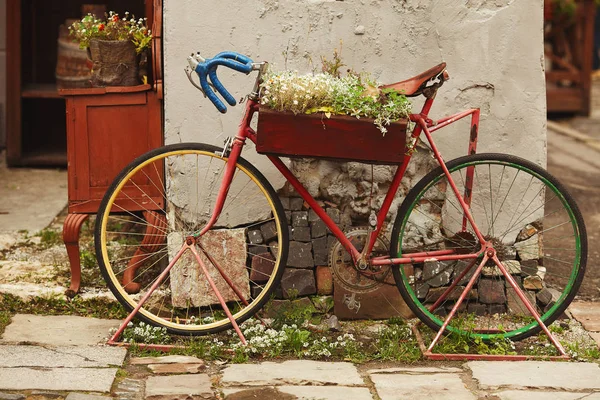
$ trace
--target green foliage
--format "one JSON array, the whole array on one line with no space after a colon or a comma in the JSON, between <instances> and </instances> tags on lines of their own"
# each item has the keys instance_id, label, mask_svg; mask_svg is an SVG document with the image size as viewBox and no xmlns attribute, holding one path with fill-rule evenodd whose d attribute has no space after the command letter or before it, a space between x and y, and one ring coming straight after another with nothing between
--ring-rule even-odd
<instances>
[{"instance_id":1,"label":"green foliage","mask_svg":"<svg viewBox=\"0 0 600 400\"><path fill-rule=\"evenodd\" d=\"M119 303L102 298L84 299L77 297L73 299L68 299L61 295L55 295L43 297L35 297L27 301L25 301L16 296L8 294L0 294L0 312L7 312L10 314L22 313L46 315L74 315L101 318L118 319L127 317L127 313Z\"/></svg>"},{"instance_id":2,"label":"green foliage","mask_svg":"<svg viewBox=\"0 0 600 400\"><path fill-rule=\"evenodd\" d=\"M0 311L0 335L4 332L5 328L10 324L12 315L10 312L6 311Z\"/></svg>"},{"instance_id":3,"label":"green foliage","mask_svg":"<svg viewBox=\"0 0 600 400\"><path fill-rule=\"evenodd\" d=\"M127 11L121 19L119 14L112 11L107 15L107 20L101 20L90 14L75 22L69 27L70 35L79 42L80 48L84 49L89 47L90 41L94 39L115 41L118 40L131 40L136 47L136 51L138 54L150 47L152 37L151 32L146 25L146 18L137 19Z\"/></svg>"},{"instance_id":4,"label":"green foliage","mask_svg":"<svg viewBox=\"0 0 600 400\"><path fill-rule=\"evenodd\" d=\"M40 242L43 246L47 248L53 246L62 242L62 238L59 232L53 230L48 228L45 228L36 235L40 237Z\"/></svg>"},{"instance_id":5,"label":"green foliage","mask_svg":"<svg viewBox=\"0 0 600 400\"><path fill-rule=\"evenodd\" d=\"M143 322L134 323L130 322L122 334L122 338L123 342L128 343L162 344L169 343L171 339L165 328L152 326ZM110 333L114 335L114 332Z\"/></svg>"},{"instance_id":6,"label":"green foliage","mask_svg":"<svg viewBox=\"0 0 600 400\"><path fill-rule=\"evenodd\" d=\"M280 329L285 325L301 325L312 317L313 313L318 312L312 304L313 303L308 304L291 301L274 303L273 301L269 301L265 307L267 313L274 316L273 318L272 327L276 329Z\"/></svg>"},{"instance_id":7,"label":"green foliage","mask_svg":"<svg viewBox=\"0 0 600 400\"><path fill-rule=\"evenodd\" d=\"M358 118L371 118L384 135L387 131L387 126L394 122L407 117L411 111L411 105L406 96L392 89L380 89L378 84L369 74L349 72L347 76L341 76L339 69L343 64L336 50L333 61L322 59L324 73L300 75L294 71L277 72L270 70L266 73L260 88L261 103L276 111L308 114L322 112L329 118L331 114L348 115Z\"/></svg>"},{"instance_id":8,"label":"green foliage","mask_svg":"<svg viewBox=\"0 0 600 400\"><path fill-rule=\"evenodd\" d=\"M421 353L417 343L412 334L411 330L401 318L392 318L385 327L380 330L377 336L376 345L377 352L374 357L379 360L386 361L416 361L421 357Z\"/></svg>"}]
</instances>

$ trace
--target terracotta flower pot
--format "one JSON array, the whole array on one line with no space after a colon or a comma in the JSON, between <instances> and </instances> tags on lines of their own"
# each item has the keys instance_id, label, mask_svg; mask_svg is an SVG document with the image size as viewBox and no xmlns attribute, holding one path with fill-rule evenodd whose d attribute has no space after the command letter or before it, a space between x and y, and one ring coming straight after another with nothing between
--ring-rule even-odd
<instances>
[{"instance_id":1,"label":"terracotta flower pot","mask_svg":"<svg viewBox=\"0 0 600 400\"><path fill-rule=\"evenodd\" d=\"M90 58L92 62L92 86L98 87L111 86L134 86L138 84L139 59L134 45L130 40L122 41L99 40L95 39L91 41L88 49Z\"/></svg>"}]
</instances>

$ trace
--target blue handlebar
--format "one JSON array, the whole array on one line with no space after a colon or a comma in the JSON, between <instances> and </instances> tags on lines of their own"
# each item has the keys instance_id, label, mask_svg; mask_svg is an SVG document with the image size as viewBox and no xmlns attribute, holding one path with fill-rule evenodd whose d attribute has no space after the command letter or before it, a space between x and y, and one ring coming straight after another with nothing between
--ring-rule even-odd
<instances>
[{"instance_id":1,"label":"blue handlebar","mask_svg":"<svg viewBox=\"0 0 600 400\"><path fill-rule=\"evenodd\" d=\"M200 86L206 95L221 113L226 113L227 108L223 102L217 97L215 93L209 85L208 78L212 84L221 95L231 106L235 106L237 103L234 97L228 92L220 81L217 76L217 70L218 66L224 66L243 73L247 74L251 72L253 67L252 65L253 61L248 57L238 53L232 52L221 52L211 59L207 59L197 65L195 71L198 75L200 80Z\"/></svg>"}]
</instances>

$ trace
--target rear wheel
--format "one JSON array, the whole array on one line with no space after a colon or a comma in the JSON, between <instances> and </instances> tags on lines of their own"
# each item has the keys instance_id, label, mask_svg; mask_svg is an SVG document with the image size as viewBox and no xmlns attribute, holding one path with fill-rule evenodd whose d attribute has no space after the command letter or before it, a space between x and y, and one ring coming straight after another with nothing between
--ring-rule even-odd
<instances>
[{"instance_id":1,"label":"rear wheel","mask_svg":"<svg viewBox=\"0 0 600 400\"><path fill-rule=\"evenodd\" d=\"M197 235L212 215L227 160L218 154L222 149L205 144L185 143L162 147L139 157L124 169L109 188L99 209L95 234L96 251L103 277L118 300L129 310L133 310L184 244L187 238ZM198 238L195 248L238 324L255 314L264 304L280 281L287 260L288 232L285 214L276 193L263 175L241 157L235 167L233 178L221 213L214 227ZM218 332L232 326L193 253L188 248L141 308L136 317L150 324L167 328L170 333L182 335L197 335ZM231 285L223 277L229 277Z\"/></svg>"},{"instance_id":2,"label":"rear wheel","mask_svg":"<svg viewBox=\"0 0 600 400\"><path fill-rule=\"evenodd\" d=\"M485 240L492 243L502 264L508 269L523 291L528 301L537 311L547 326L558 318L575 296L583 278L587 259L587 238L582 216L570 194L553 176L535 164L517 157L500 154L481 154L459 158L446 164L461 196L471 195L471 213ZM477 253L481 246L473 229L467 221L465 229L462 208L441 168L437 168L424 177L408 194L399 211L392 234L391 253L393 257L423 251L454 250L458 253ZM541 329L494 262L489 260L448 327L451 331L487 340L501 337L519 340L538 333ZM482 259L481 255L478 259L466 261L437 261L433 259L423 263L414 263L411 268L393 268L394 277L404 299L418 317L432 329L438 331ZM457 288L433 310L429 310L454 280L459 280ZM473 264L471 270L461 280L459 274ZM466 182L473 181L471 194L466 188Z\"/></svg>"}]
</instances>

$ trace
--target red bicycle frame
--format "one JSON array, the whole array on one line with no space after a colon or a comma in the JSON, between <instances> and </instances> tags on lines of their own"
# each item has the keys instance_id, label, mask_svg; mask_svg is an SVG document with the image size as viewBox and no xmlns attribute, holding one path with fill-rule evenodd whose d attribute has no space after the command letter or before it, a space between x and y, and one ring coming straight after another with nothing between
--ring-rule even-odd
<instances>
[{"instance_id":1,"label":"red bicycle frame","mask_svg":"<svg viewBox=\"0 0 600 400\"><path fill-rule=\"evenodd\" d=\"M428 118L428 114L433 104L433 98L428 98L425 102L420 113L409 115L410 121L415 123L411 136L409 147L402 164L398 167L380 210L377 215L377 224L371 232L368 244L361 254L356 248L346 237L344 233L310 194L279 157L269 155L268 157L274 165L321 219L352 257L355 262L361 258L366 261L371 253L384 222L422 132L424 133L436 159L446 175L453 191L460 203L464 212L463 221L463 231L469 222L481 244L481 250L476 253L468 254L457 254L452 250L445 250L406 254L399 258L391 258L379 257L369 260L372 265L384 265L417 263L433 257L441 261L446 260L473 259L478 258L485 248L485 240L476 225L470 211L470 206L472 182L472 166L467 172L467 184L463 198L445 165L443 159L432 138L432 133L467 116L471 115L471 132L468 152L473 155L476 151L479 117L480 113L479 109L472 109L435 121ZM233 175L235 166L247 138L256 143L258 136L250 124L254 116L259 110L259 103L255 100L249 99L246 104L245 114L239 127L238 132L233 141L212 217L205 227L196 236L200 236L212 228L218 219L223 207Z\"/></svg>"}]
</instances>

